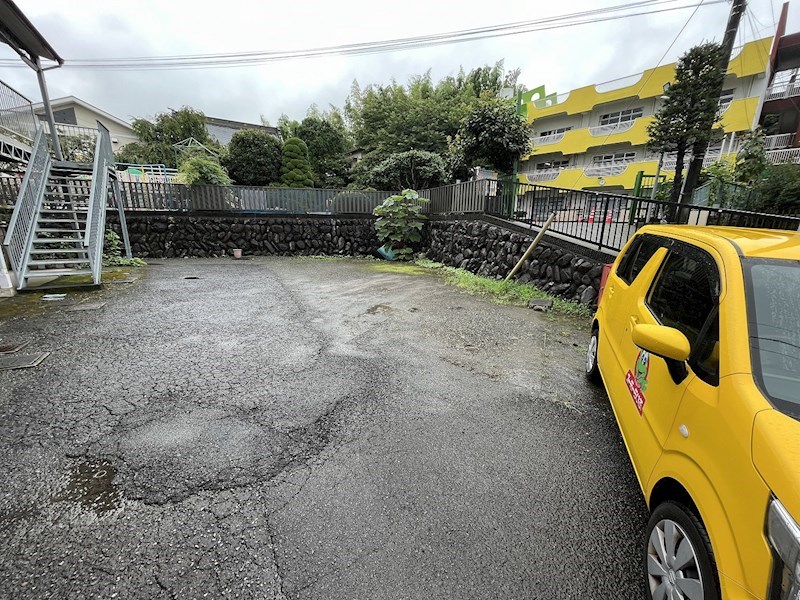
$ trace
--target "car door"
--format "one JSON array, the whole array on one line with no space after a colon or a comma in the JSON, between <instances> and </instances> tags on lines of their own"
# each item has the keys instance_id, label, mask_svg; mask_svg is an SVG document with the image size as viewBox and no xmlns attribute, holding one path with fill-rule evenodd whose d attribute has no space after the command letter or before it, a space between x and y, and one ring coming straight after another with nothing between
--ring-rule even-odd
<instances>
[{"instance_id":1,"label":"car door","mask_svg":"<svg viewBox=\"0 0 800 600\"><path fill-rule=\"evenodd\" d=\"M628 437L637 435L640 425L641 417L637 410L631 410L630 392L626 382L626 374L632 367L630 359L632 343L630 329L632 319L638 318L638 306L644 299L672 241L668 238L647 234L640 234L635 237L623 253L614 270L609 273L602 301L603 318L600 333L601 340L598 350L598 363L623 436L628 444L634 468L639 469Z\"/></svg>"},{"instance_id":2,"label":"car door","mask_svg":"<svg viewBox=\"0 0 800 600\"><path fill-rule=\"evenodd\" d=\"M710 329L718 327L718 300L720 292L720 274L716 261L708 252L688 243L675 240L671 245L650 286L634 305L622 337L624 358L628 366L625 376L625 382L630 401L627 411L628 419L636 424L630 426L629 447L638 473L646 481L658 460L670 434L685 393L699 373L706 378L706 372L700 372L701 365L718 357L718 347L706 347L704 342L715 337L709 334ZM686 336L693 351L689 365L650 355L632 342L632 328L639 323L663 325L677 329ZM697 350L702 344L706 362L697 360Z\"/></svg>"}]
</instances>

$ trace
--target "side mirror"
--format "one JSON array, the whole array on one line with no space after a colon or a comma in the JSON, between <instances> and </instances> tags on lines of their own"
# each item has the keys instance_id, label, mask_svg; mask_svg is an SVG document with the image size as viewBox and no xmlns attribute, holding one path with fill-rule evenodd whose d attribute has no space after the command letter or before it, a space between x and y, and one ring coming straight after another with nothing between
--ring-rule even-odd
<instances>
[{"instance_id":1,"label":"side mirror","mask_svg":"<svg viewBox=\"0 0 800 600\"><path fill-rule=\"evenodd\" d=\"M658 325L636 324L632 332L632 339L635 345L652 354L669 360L673 360L682 363L688 359L691 350L689 341L683 333L674 328Z\"/></svg>"}]
</instances>

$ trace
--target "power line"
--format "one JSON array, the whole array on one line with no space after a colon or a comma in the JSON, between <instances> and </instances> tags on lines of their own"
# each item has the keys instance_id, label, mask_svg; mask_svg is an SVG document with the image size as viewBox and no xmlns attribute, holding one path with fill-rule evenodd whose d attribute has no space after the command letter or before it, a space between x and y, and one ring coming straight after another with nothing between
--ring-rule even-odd
<instances>
[{"instance_id":1,"label":"power line","mask_svg":"<svg viewBox=\"0 0 800 600\"><path fill-rule=\"evenodd\" d=\"M273 62L329 56L356 56L423 48L569 27L694 8L693 15L699 7L725 2L727 0L711 0L694 4L661 7L681 0L642 0L632 3L539 19L429 35L352 44L347 44L291 51L268 51L130 58L81 59L66 59L64 68L100 71L203 69L257 65ZM19 66L18 61L0 60L0 66ZM642 11L612 14L632 8L647 9Z\"/></svg>"}]
</instances>

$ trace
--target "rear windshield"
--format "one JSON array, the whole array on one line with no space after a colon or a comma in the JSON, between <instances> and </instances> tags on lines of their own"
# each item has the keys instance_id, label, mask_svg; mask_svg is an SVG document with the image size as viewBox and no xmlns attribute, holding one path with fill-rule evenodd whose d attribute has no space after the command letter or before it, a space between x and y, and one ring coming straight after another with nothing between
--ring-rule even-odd
<instances>
[{"instance_id":1,"label":"rear windshield","mask_svg":"<svg viewBox=\"0 0 800 600\"><path fill-rule=\"evenodd\" d=\"M800 261L761 259L743 259L744 268L747 284L748 319L753 370L757 384L776 408L800 419Z\"/></svg>"}]
</instances>

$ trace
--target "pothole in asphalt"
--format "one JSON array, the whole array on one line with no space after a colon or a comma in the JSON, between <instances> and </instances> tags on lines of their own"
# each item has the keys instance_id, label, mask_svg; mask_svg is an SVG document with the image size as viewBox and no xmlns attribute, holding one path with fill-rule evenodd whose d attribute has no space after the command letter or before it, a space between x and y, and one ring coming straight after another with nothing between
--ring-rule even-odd
<instances>
[{"instance_id":1,"label":"pothole in asphalt","mask_svg":"<svg viewBox=\"0 0 800 600\"><path fill-rule=\"evenodd\" d=\"M293 457L288 436L269 427L216 409L199 409L184 413L169 413L128 430L119 442L118 449L126 466L120 474L120 483L127 498L141 500L149 504L160 504L181 500L201 490L218 490L234 488L270 479L284 468Z\"/></svg>"},{"instance_id":2,"label":"pothole in asphalt","mask_svg":"<svg viewBox=\"0 0 800 600\"><path fill-rule=\"evenodd\" d=\"M368 314L381 314L386 313L392 310L390 306L386 304L377 304L367 309L366 312Z\"/></svg>"},{"instance_id":3,"label":"pothole in asphalt","mask_svg":"<svg viewBox=\"0 0 800 600\"><path fill-rule=\"evenodd\" d=\"M119 508L121 504L121 497L113 481L118 470L112 463L102 460L88 460L75 466L70 473L69 478L63 490L53 496L52 500L58 502L76 502L100 515Z\"/></svg>"}]
</instances>

